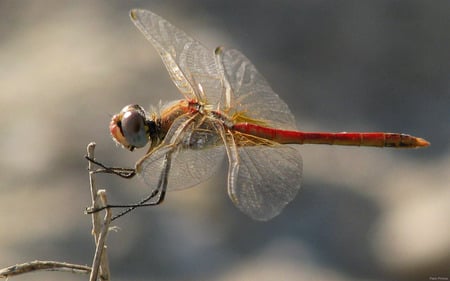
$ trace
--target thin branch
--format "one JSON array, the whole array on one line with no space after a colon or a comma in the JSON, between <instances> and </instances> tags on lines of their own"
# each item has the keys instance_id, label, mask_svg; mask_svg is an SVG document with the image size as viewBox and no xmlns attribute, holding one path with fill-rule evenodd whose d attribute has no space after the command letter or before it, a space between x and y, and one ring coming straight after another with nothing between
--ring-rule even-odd
<instances>
[{"instance_id":1,"label":"thin branch","mask_svg":"<svg viewBox=\"0 0 450 281\"><path fill-rule=\"evenodd\" d=\"M91 195L91 201L92 201L91 205L95 208L99 206L99 203L97 199L98 193L98 191L96 187L95 182L93 163L90 161L88 161L89 180ZM97 212L92 214L92 224L93 226L92 231L92 235L93 233L95 240L96 245L98 240L98 235L100 231L101 225L101 221L100 214ZM88 157L94 159L95 142L90 142L87 147L87 151Z\"/></svg>"},{"instance_id":2,"label":"thin branch","mask_svg":"<svg viewBox=\"0 0 450 281\"><path fill-rule=\"evenodd\" d=\"M96 281L98 275L99 269L101 273L100 280L109 280L109 266L107 262L107 248L105 245L106 239L111 221L112 213L110 208L106 208L106 214L105 212L104 222L100 232L98 236L97 244L92 266L92 270L90 278L90 281ZM98 193L99 197L101 200L103 205L107 205L107 199L105 190L99 190Z\"/></svg>"},{"instance_id":3,"label":"thin branch","mask_svg":"<svg viewBox=\"0 0 450 281\"><path fill-rule=\"evenodd\" d=\"M0 278L6 278L21 274L28 273L34 271L40 270L55 271L62 271L75 273L82 274L88 274L91 272L91 268L89 266L73 264L63 262L49 261L36 261L38 260L30 262L14 265L0 270Z\"/></svg>"},{"instance_id":4,"label":"thin branch","mask_svg":"<svg viewBox=\"0 0 450 281\"><path fill-rule=\"evenodd\" d=\"M100 216L100 212L96 212L92 213L92 233L94 237L96 248L92 265L92 270L90 278L91 281L96 281L100 271L100 278L105 281L110 280L109 263L107 253L107 248L105 244L108 230L111 220L111 212L109 208L106 208L106 212L103 221ZM92 204L93 208L95 209L102 206L107 206L107 201L106 192L103 190L97 190L95 183L94 171L92 162L89 160L89 178L91 194ZM95 142L88 143L87 149L88 157L94 159Z\"/></svg>"}]
</instances>

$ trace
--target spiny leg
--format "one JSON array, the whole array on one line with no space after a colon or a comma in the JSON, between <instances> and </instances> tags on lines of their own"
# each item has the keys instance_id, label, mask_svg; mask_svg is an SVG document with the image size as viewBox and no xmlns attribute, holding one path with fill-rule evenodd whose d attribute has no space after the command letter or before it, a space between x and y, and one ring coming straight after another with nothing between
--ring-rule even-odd
<instances>
[{"instance_id":1,"label":"spiny leg","mask_svg":"<svg viewBox=\"0 0 450 281\"><path fill-rule=\"evenodd\" d=\"M108 167L101 163L87 156L85 156L86 159L91 162L102 168L94 171L92 172L99 173L105 173L114 174L123 178L127 178L128 179L133 177L137 174L134 168L111 167Z\"/></svg>"},{"instance_id":2,"label":"spiny leg","mask_svg":"<svg viewBox=\"0 0 450 281\"><path fill-rule=\"evenodd\" d=\"M161 204L164 200L166 192L168 181L168 177L171 164L171 159L170 154L165 155L164 167L161 172L157 187L153 192L139 202L134 204L116 205L109 204L109 205L94 209L87 209L86 212L88 214L98 212L107 208L128 208L112 218L112 221L126 214L139 207L152 206ZM158 196L156 201L146 203L146 202Z\"/></svg>"}]
</instances>

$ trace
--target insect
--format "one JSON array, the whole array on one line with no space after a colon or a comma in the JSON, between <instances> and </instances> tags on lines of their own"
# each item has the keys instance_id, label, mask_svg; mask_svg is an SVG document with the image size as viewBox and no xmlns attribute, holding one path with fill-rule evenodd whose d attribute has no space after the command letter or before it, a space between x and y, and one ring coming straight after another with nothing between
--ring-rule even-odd
<instances>
[{"instance_id":1,"label":"insect","mask_svg":"<svg viewBox=\"0 0 450 281\"><path fill-rule=\"evenodd\" d=\"M158 112L147 113L140 105L128 105L112 118L109 128L114 141L130 151L150 145L148 151L136 164L134 169L111 168L94 161L102 167L101 171L118 174L124 177L141 176L153 192L136 205L114 205L120 207L130 207L125 213L138 206L157 205L163 201L166 191L182 189L194 186L214 175L224 157L228 157L228 171L227 186L229 198L241 211L256 220L268 220L276 216L296 195L301 186L302 170L302 158L297 148L299 144L319 144L408 148L426 147L430 144L424 139L404 134L377 132L342 132L338 133L320 132L303 132L297 130L294 118L287 105L273 90L251 62L240 51L218 47L213 52L161 17L148 10L131 10L132 21L159 53L171 78L183 97L165 106Z\"/></svg>"}]
</instances>

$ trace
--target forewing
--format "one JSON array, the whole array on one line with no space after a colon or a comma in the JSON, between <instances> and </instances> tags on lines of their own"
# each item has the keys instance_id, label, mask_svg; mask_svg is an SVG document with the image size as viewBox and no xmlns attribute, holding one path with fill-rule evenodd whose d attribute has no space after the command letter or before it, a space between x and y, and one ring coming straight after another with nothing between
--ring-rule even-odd
<instances>
[{"instance_id":1,"label":"forewing","mask_svg":"<svg viewBox=\"0 0 450 281\"><path fill-rule=\"evenodd\" d=\"M198 41L192 38L183 31L173 25L163 18L149 11L144 10L135 9L131 11L131 18L133 22L144 35L153 45L160 55L173 81L183 95L189 99L194 99L212 104L216 104L220 100L222 87L221 80L222 76L216 63L213 51L206 48ZM207 95L207 100L204 99L203 93Z\"/></svg>"},{"instance_id":2,"label":"forewing","mask_svg":"<svg viewBox=\"0 0 450 281\"><path fill-rule=\"evenodd\" d=\"M252 119L262 121L268 126L278 128L296 130L295 119L287 105L272 89L269 84L252 63L240 52L234 49L226 49L220 46L215 52L220 66L224 75L224 85L227 89L225 99L226 103L222 105L224 111L230 114L239 114Z\"/></svg>"},{"instance_id":3,"label":"forewing","mask_svg":"<svg viewBox=\"0 0 450 281\"><path fill-rule=\"evenodd\" d=\"M268 220L278 215L282 210L296 195L301 186L302 164L302 159L298 150L293 147L286 145L276 145L272 146L251 146L238 148L239 160L239 167L234 170L234 174L228 176L232 179L229 183L228 189L229 195L233 202L240 210L254 219L259 220Z\"/></svg>"},{"instance_id":4,"label":"forewing","mask_svg":"<svg viewBox=\"0 0 450 281\"><path fill-rule=\"evenodd\" d=\"M220 136L215 136L216 132L205 129L205 127L210 128L207 123L197 123L195 118L185 115L176 119L167 134L163 143L154 149L137 162L136 169L137 173L142 177L144 181L152 190L157 188L161 177L164 173L163 169L169 169L167 190L175 190L187 188L194 186L210 178L217 170L224 158L225 150L222 142ZM166 157L171 157L170 166L167 166Z\"/></svg>"},{"instance_id":5,"label":"forewing","mask_svg":"<svg viewBox=\"0 0 450 281\"><path fill-rule=\"evenodd\" d=\"M199 151L184 149L178 149L174 150L169 146L163 146L153 152L140 162L140 173L138 173L143 179L146 184L152 190L157 188L160 177L164 168L164 158L168 152L171 158L171 164L169 172L167 190L176 190L188 188L197 185L206 180L216 173L218 166L222 163L225 154L223 146L209 148Z\"/></svg>"}]
</instances>

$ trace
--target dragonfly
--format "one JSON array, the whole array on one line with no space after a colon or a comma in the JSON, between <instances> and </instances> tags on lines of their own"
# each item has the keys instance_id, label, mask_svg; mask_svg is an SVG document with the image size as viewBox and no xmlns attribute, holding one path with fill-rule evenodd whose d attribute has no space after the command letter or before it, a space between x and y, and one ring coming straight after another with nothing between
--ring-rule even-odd
<instances>
[{"instance_id":1,"label":"dragonfly","mask_svg":"<svg viewBox=\"0 0 450 281\"><path fill-rule=\"evenodd\" d=\"M107 167L93 159L88 159L101 166L98 171L117 174L128 179L138 174L153 191L138 203L127 205L110 205L106 207L129 207L120 216L139 206L159 205L164 199L166 191L177 190L193 187L213 176L219 168L224 158L228 158L227 192L234 205L244 213L255 220L268 220L278 215L288 203L292 201L300 189L302 177L302 158L298 149L300 144L318 144L404 148L417 148L429 146L429 142L424 139L401 133L369 132L305 132L297 130L294 117L287 105L272 89L269 84L247 57L237 50L219 47L212 51L163 18L148 10L133 9L130 13L131 20L158 52L170 76L183 98L169 103L150 113L146 112L142 106L134 104L125 106L120 112L112 117L109 127L113 139L117 144L130 151L149 145L147 152L132 169Z\"/></svg>"}]
</instances>

